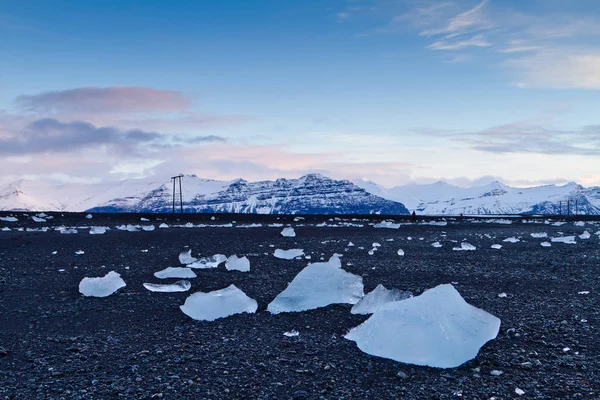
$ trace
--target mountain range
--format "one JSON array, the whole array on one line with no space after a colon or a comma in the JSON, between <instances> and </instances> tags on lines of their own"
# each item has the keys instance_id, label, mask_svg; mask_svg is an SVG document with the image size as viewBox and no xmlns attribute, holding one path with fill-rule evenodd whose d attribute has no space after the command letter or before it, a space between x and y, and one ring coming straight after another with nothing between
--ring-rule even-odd
<instances>
[{"instance_id":1,"label":"mountain range","mask_svg":"<svg viewBox=\"0 0 600 400\"><path fill-rule=\"evenodd\" d=\"M242 179L220 181L200 178L194 175L183 176L182 205L185 212L220 213L301 214L376 214L393 215L406 214L414 210L419 214L434 215L515 214L567 214L567 206L571 214L600 215L600 187L586 188L575 183L560 186L550 185L527 188L515 188L496 182L481 186L465 188L442 182L424 185L412 184L387 189L370 181L335 180L319 174L309 174L296 179L278 179L274 181L249 182ZM154 177L107 183L75 183L57 184L41 181L22 180L0 187L0 210L10 211L125 212L171 212L173 197L171 180ZM177 192L177 211L179 208L179 193Z\"/></svg>"}]
</instances>

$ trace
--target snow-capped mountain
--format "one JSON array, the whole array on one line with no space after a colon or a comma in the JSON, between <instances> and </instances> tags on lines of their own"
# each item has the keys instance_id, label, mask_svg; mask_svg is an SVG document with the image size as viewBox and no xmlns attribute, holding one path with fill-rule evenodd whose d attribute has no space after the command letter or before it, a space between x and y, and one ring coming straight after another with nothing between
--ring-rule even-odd
<instances>
[{"instance_id":1,"label":"snow-capped mountain","mask_svg":"<svg viewBox=\"0 0 600 400\"><path fill-rule=\"evenodd\" d=\"M183 176L183 204L184 212L194 212L217 213L221 212L244 213L279 214L407 214L408 210L400 202L384 199L370 193L346 180L334 180L318 174L310 174L297 179L279 179L275 181L248 182L242 179L230 181L219 181L203 179L193 175ZM37 181L18 181L0 189L0 210L72 211L111 212L171 212L173 199L172 184L169 178L163 179L152 178L99 184L72 184L54 185ZM177 203L180 195L177 191Z\"/></svg>"},{"instance_id":2,"label":"snow-capped mountain","mask_svg":"<svg viewBox=\"0 0 600 400\"><path fill-rule=\"evenodd\" d=\"M600 215L600 187L593 187L587 188L572 182L562 186L550 185L526 188L517 188L508 186L496 181L483 186L465 188L452 185L445 182L438 182L431 184L411 184L387 189L369 181L355 181L356 185L382 198L403 202L409 210L416 210L418 214L439 215L509 214L560 214L567 214L567 206L571 214Z\"/></svg>"}]
</instances>

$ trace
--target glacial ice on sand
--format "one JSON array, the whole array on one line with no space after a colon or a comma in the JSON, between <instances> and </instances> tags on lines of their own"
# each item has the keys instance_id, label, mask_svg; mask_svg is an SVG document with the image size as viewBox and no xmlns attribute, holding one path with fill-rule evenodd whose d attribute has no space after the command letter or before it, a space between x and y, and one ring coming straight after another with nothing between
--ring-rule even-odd
<instances>
[{"instance_id":1,"label":"glacial ice on sand","mask_svg":"<svg viewBox=\"0 0 600 400\"><path fill-rule=\"evenodd\" d=\"M234 285L230 285L229 287L207 293L201 292L194 293L187 298L184 304L179 308L187 315L196 320L213 321L219 318L224 318L234 314L245 313L255 313L257 309L257 304L256 300L252 299Z\"/></svg>"},{"instance_id":2,"label":"glacial ice on sand","mask_svg":"<svg viewBox=\"0 0 600 400\"><path fill-rule=\"evenodd\" d=\"M498 244L494 244L490 246L492 247L490 248L494 249L498 249L498 250L502 248L502 245Z\"/></svg>"},{"instance_id":3,"label":"glacial ice on sand","mask_svg":"<svg viewBox=\"0 0 600 400\"><path fill-rule=\"evenodd\" d=\"M88 214L84 217L87 219L91 219L94 217L90 214Z\"/></svg>"},{"instance_id":4,"label":"glacial ice on sand","mask_svg":"<svg viewBox=\"0 0 600 400\"><path fill-rule=\"evenodd\" d=\"M15 217L9 216L7 217L0 217L0 221L9 222L16 222L19 220Z\"/></svg>"},{"instance_id":5,"label":"glacial ice on sand","mask_svg":"<svg viewBox=\"0 0 600 400\"><path fill-rule=\"evenodd\" d=\"M186 280L181 280L171 284L163 284L143 283L143 286L150 291L155 292L185 292L191 288L191 283Z\"/></svg>"},{"instance_id":6,"label":"glacial ice on sand","mask_svg":"<svg viewBox=\"0 0 600 400\"><path fill-rule=\"evenodd\" d=\"M274 251L274 255L276 258L290 260L294 259L296 257L304 255L304 253L303 249L291 249L287 250L277 249Z\"/></svg>"},{"instance_id":7,"label":"glacial ice on sand","mask_svg":"<svg viewBox=\"0 0 600 400\"><path fill-rule=\"evenodd\" d=\"M296 235L294 228L290 227L287 227L283 229L280 234L285 237L295 237Z\"/></svg>"},{"instance_id":8,"label":"glacial ice on sand","mask_svg":"<svg viewBox=\"0 0 600 400\"><path fill-rule=\"evenodd\" d=\"M432 245L434 248L438 248L442 247L442 244L441 243L436 241L437 242L432 243Z\"/></svg>"},{"instance_id":9,"label":"glacial ice on sand","mask_svg":"<svg viewBox=\"0 0 600 400\"><path fill-rule=\"evenodd\" d=\"M96 234L96 235L100 234L104 234L107 230L109 228L102 226L92 226L90 229L89 234Z\"/></svg>"},{"instance_id":10,"label":"glacial ice on sand","mask_svg":"<svg viewBox=\"0 0 600 400\"><path fill-rule=\"evenodd\" d=\"M576 236L565 236L563 237L555 237L551 238L551 242L555 242L569 244L576 244L575 237Z\"/></svg>"},{"instance_id":11,"label":"glacial ice on sand","mask_svg":"<svg viewBox=\"0 0 600 400\"><path fill-rule=\"evenodd\" d=\"M193 262L187 265L191 268L202 269L217 268L219 264L224 263L227 259L226 255L220 254L215 254L215 255L207 257L200 258Z\"/></svg>"},{"instance_id":12,"label":"glacial ice on sand","mask_svg":"<svg viewBox=\"0 0 600 400\"><path fill-rule=\"evenodd\" d=\"M299 272L286 289L277 296L268 306L267 310L273 314L284 312L295 312L308 310L326 306L332 304L356 304L364 295L362 277L350 273L342 269L340 259L332 256L328 262L314 263L309 265Z\"/></svg>"},{"instance_id":13,"label":"glacial ice on sand","mask_svg":"<svg viewBox=\"0 0 600 400\"><path fill-rule=\"evenodd\" d=\"M374 290L368 293L357 303L352 307L351 312L353 314L372 314L381 306L391 302L404 300L412 297L412 293L394 289L388 290L380 283Z\"/></svg>"},{"instance_id":14,"label":"glacial ice on sand","mask_svg":"<svg viewBox=\"0 0 600 400\"><path fill-rule=\"evenodd\" d=\"M191 256L192 249L191 251L191 249L186 252L181 252L179 255L179 260L181 264L190 264L196 261L198 259Z\"/></svg>"},{"instance_id":15,"label":"glacial ice on sand","mask_svg":"<svg viewBox=\"0 0 600 400\"><path fill-rule=\"evenodd\" d=\"M396 223L395 223L392 221L382 221L379 223L374 225L374 228L380 228L395 229L399 229L401 225L402 224Z\"/></svg>"},{"instance_id":16,"label":"glacial ice on sand","mask_svg":"<svg viewBox=\"0 0 600 400\"><path fill-rule=\"evenodd\" d=\"M243 272L247 272L250 271L250 262L246 256L240 258L236 255L232 255L226 260L225 266L228 271L235 270Z\"/></svg>"},{"instance_id":17,"label":"glacial ice on sand","mask_svg":"<svg viewBox=\"0 0 600 400\"><path fill-rule=\"evenodd\" d=\"M461 246L459 247L454 247L453 250L456 251L472 251L476 250L476 247L467 242L461 242Z\"/></svg>"},{"instance_id":18,"label":"glacial ice on sand","mask_svg":"<svg viewBox=\"0 0 600 400\"><path fill-rule=\"evenodd\" d=\"M388 303L378 308L372 316L362 324L352 329L345 337L356 342L360 349L369 354L391 359L405 363L442 368L451 368L456 367L476 357L479 350L487 341L496 338L500 327L500 319L465 302L452 285L444 284L428 290L419 296L405 300Z\"/></svg>"},{"instance_id":19,"label":"glacial ice on sand","mask_svg":"<svg viewBox=\"0 0 600 400\"><path fill-rule=\"evenodd\" d=\"M120 276L120 274L114 271L111 271L103 277L92 277L94 278L87 277L83 278L79 285L79 292L85 296L98 297L105 297L110 295L119 289L126 286L126 284Z\"/></svg>"},{"instance_id":20,"label":"glacial ice on sand","mask_svg":"<svg viewBox=\"0 0 600 400\"><path fill-rule=\"evenodd\" d=\"M401 249L400 248L397 252L398 255L400 256L404 256L405 254L403 250Z\"/></svg>"},{"instance_id":21,"label":"glacial ice on sand","mask_svg":"<svg viewBox=\"0 0 600 400\"><path fill-rule=\"evenodd\" d=\"M546 241L541 243L540 243L542 247L551 247L551 243Z\"/></svg>"},{"instance_id":22,"label":"glacial ice on sand","mask_svg":"<svg viewBox=\"0 0 600 400\"><path fill-rule=\"evenodd\" d=\"M505 239L504 238L503 242L514 243L520 242L520 239L513 237L509 237Z\"/></svg>"},{"instance_id":23,"label":"glacial ice on sand","mask_svg":"<svg viewBox=\"0 0 600 400\"><path fill-rule=\"evenodd\" d=\"M198 276L190 268L184 267L169 267L165 269L154 273L154 276L160 279L175 278L195 278Z\"/></svg>"},{"instance_id":24,"label":"glacial ice on sand","mask_svg":"<svg viewBox=\"0 0 600 400\"><path fill-rule=\"evenodd\" d=\"M584 231L583 233L579 235L579 238L585 240L590 239L591 235L588 231Z\"/></svg>"}]
</instances>

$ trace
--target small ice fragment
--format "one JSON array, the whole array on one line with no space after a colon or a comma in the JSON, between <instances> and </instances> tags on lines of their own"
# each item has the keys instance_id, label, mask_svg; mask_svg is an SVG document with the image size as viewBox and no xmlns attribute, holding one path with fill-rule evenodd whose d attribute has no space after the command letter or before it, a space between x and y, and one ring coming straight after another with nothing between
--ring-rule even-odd
<instances>
[{"instance_id":1,"label":"small ice fragment","mask_svg":"<svg viewBox=\"0 0 600 400\"><path fill-rule=\"evenodd\" d=\"M306 219L303 217L295 217L293 221L296 222L298 222L304 220Z\"/></svg>"},{"instance_id":2,"label":"small ice fragment","mask_svg":"<svg viewBox=\"0 0 600 400\"><path fill-rule=\"evenodd\" d=\"M369 256L370 255L374 255L374 250L375 252L376 248L374 248L368 251Z\"/></svg>"},{"instance_id":3,"label":"small ice fragment","mask_svg":"<svg viewBox=\"0 0 600 400\"><path fill-rule=\"evenodd\" d=\"M130 224L126 225L121 225L116 227L116 229L121 230L123 230L131 232L139 232L140 228L140 226L138 225L133 225Z\"/></svg>"},{"instance_id":4,"label":"small ice fragment","mask_svg":"<svg viewBox=\"0 0 600 400\"><path fill-rule=\"evenodd\" d=\"M150 220L144 217L142 217L141 216L140 221L145 222L149 222Z\"/></svg>"},{"instance_id":5,"label":"small ice fragment","mask_svg":"<svg viewBox=\"0 0 600 400\"><path fill-rule=\"evenodd\" d=\"M581 291L577 293L580 295L586 295L590 293L589 291Z\"/></svg>"},{"instance_id":6,"label":"small ice fragment","mask_svg":"<svg viewBox=\"0 0 600 400\"><path fill-rule=\"evenodd\" d=\"M574 226L581 227L585 226L585 222L583 221L578 221L574 223Z\"/></svg>"},{"instance_id":7,"label":"small ice fragment","mask_svg":"<svg viewBox=\"0 0 600 400\"><path fill-rule=\"evenodd\" d=\"M356 246L351 242L350 242L346 245L349 247Z\"/></svg>"},{"instance_id":8,"label":"small ice fragment","mask_svg":"<svg viewBox=\"0 0 600 400\"><path fill-rule=\"evenodd\" d=\"M74 253L77 255L81 255L85 253L83 250L79 250Z\"/></svg>"},{"instance_id":9,"label":"small ice fragment","mask_svg":"<svg viewBox=\"0 0 600 400\"><path fill-rule=\"evenodd\" d=\"M175 278L195 278L198 276L190 268L184 267L169 267L165 269L154 273L154 276L160 279Z\"/></svg>"},{"instance_id":10,"label":"small ice fragment","mask_svg":"<svg viewBox=\"0 0 600 400\"><path fill-rule=\"evenodd\" d=\"M409 240L409 241L413 239L410 235L409 237L408 235L407 240Z\"/></svg>"},{"instance_id":11,"label":"small ice fragment","mask_svg":"<svg viewBox=\"0 0 600 400\"><path fill-rule=\"evenodd\" d=\"M52 255L56 255L57 253L57 251L53 251L52 254Z\"/></svg>"},{"instance_id":12,"label":"small ice fragment","mask_svg":"<svg viewBox=\"0 0 600 400\"><path fill-rule=\"evenodd\" d=\"M378 308L372 316L362 324L352 329L344 338L355 341L360 349L369 354L392 359L400 362L442 368L451 368L456 367L476 357L479 350L484 344L497 336L500 326L500 320L494 316L465 302L465 301L452 285L445 284L425 291L419 296L400 301L388 303Z\"/></svg>"},{"instance_id":13,"label":"small ice fragment","mask_svg":"<svg viewBox=\"0 0 600 400\"><path fill-rule=\"evenodd\" d=\"M146 253L150 250L147 249L142 249L141 252Z\"/></svg>"},{"instance_id":14,"label":"small ice fragment","mask_svg":"<svg viewBox=\"0 0 600 400\"><path fill-rule=\"evenodd\" d=\"M88 277L83 278L79 285L79 290L84 296L99 297L105 297L110 295L126 285L120 275L114 271L111 271L103 277L96 277L92 278Z\"/></svg>"},{"instance_id":15,"label":"small ice fragment","mask_svg":"<svg viewBox=\"0 0 600 400\"><path fill-rule=\"evenodd\" d=\"M454 247L453 250L458 251L472 251L476 250L476 247L467 242L461 242L461 246L459 247Z\"/></svg>"},{"instance_id":16,"label":"small ice fragment","mask_svg":"<svg viewBox=\"0 0 600 400\"><path fill-rule=\"evenodd\" d=\"M503 371L497 370L493 370L489 373L494 376L499 376L503 374Z\"/></svg>"},{"instance_id":17,"label":"small ice fragment","mask_svg":"<svg viewBox=\"0 0 600 400\"><path fill-rule=\"evenodd\" d=\"M94 217L90 214L88 214L84 217L87 219L91 219Z\"/></svg>"},{"instance_id":18,"label":"small ice fragment","mask_svg":"<svg viewBox=\"0 0 600 400\"><path fill-rule=\"evenodd\" d=\"M434 248L438 248L442 247L442 244L439 242L436 242L432 243L432 245Z\"/></svg>"},{"instance_id":19,"label":"small ice fragment","mask_svg":"<svg viewBox=\"0 0 600 400\"><path fill-rule=\"evenodd\" d=\"M591 236L591 235L588 231L584 231L580 236L579 234L579 238L585 240L590 238Z\"/></svg>"},{"instance_id":20,"label":"small ice fragment","mask_svg":"<svg viewBox=\"0 0 600 400\"><path fill-rule=\"evenodd\" d=\"M291 330L293 331L284 332L283 335L287 337L295 337L299 336L299 332L295 330Z\"/></svg>"},{"instance_id":21,"label":"small ice fragment","mask_svg":"<svg viewBox=\"0 0 600 400\"><path fill-rule=\"evenodd\" d=\"M243 272L247 272L250 271L250 263L247 257L238 258L237 255L231 255L226 261L225 266L228 271L235 270Z\"/></svg>"},{"instance_id":22,"label":"small ice fragment","mask_svg":"<svg viewBox=\"0 0 600 400\"><path fill-rule=\"evenodd\" d=\"M15 217L9 216L7 217L0 217L0 221L9 222L16 222L19 220Z\"/></svg>"},{"instance_id":23,"label":"small ice fragment","mask_svg":"<svg viewBox=\"0 0 600 400\"><path fill-rule=\"evenodd\" d=\"M534 238L546 238L548 236L546 232L541 232L543 233L531 233L530 235Z\"/></svg>"},{"instance_id":24,"label":"small ice fragment","mask_svg":"<svg viewBox=\"0 0 600 400\"><path fill-rule=\"evenodd\" d=\"M159 226L159 228L163 229L164 228L169 228L169 225L165 223L161 223Z\"/></svg>"},{"instance_id":25,"label":"small ice fragment","mask_svg":"<svg viewBox=\"0 0 600 400\"><path fill-rule=\"evenodd\" d=\"M521 389L517 387L516 389L515 387L515 392L517 395L521 395L520 396L525 394L525 392Z\"/></svg>"},{"instance_id":26,"label":"small ice fragment","mask_svg":"<svg viewBox=\"0 0 600 400\"><path fill-rule=\"evenodd\" d=\"M45 222L47 221L43 218L42 218L35 216L33 216L31 217L33 221L38 222Z\"/></svg>"},{"instance_id":27,"label":"small ice fragment","mask_svg":"<svg viewBox=\"0 0 600 400\"><path fill-rule=\"evenodd\" d=\"M400 256L404 256L405 254L403 250L401 249L400 248L397 252L398 255Z\"/></svg>"},{"instance_id":28,"label":"small ice fragment","mask_svg":"<svg viewBox=\"0 0 600 400\"><path fill-rule=\"evenodd\" d=\"M187 298L184 304L180 308L185 314L196 320L213 321L219 318L224 318L234 314L245 313L255 313L257 309L257 304L256 300L250 298L242 291L234 285L230 285L229 287L207 293L201 292L194 293Z\"/></svg>"},{"instance_id":29,"label":"small ice fragment","mask_svg":"<svg viewBox=\"0 0 600 400\"><path fill-rule=\"evenodd\" d=\"M211 220L214 221L216 219L215 216L211 216Z\"/></svg>"},{"instance_id":30,"label":"small ice fragment","mask_svg":"<svg viewBox=\"0 0 600 400\"><path fill-rule=\"evenodd\" d=\"M502 298L506 298L507 296L507 294L503 292L503 293L498 294L498 297Z\"/></svg>"},{"instance_id":31,"label":"small ice fragment","mask_svg":"<svg viewBox=\"0 0 600 400\"><path fill-rule=\"evenodd\" d=\"M102 226L92 226L90 229L89 234L90 234L96 235L103 234L106 232L107 228Z\"/></svg>"},{"instance_id":32,"label":"small ice fragment","mask_svg":"<svg viewBox=\"0 0 600 400\"><path fill-rule=\"evenodd\" d=\"M575 236L565 236L563 237L555 237L551 238L551 242L555 242L569 244L576 244L575 240Z\"/></svg>"},{"instance_id":33,"label":"small ice fragment","mask_svg":"<svg viewBox=\"0 0 600 400\"><path fill-rule=\"evenodd\" d=\"M143 286L150 291L155 292L185 292L191 288L191 283L186 280L181 280L171 284L163 284L143 283Z\"/></svg>"},{"instance_id":34,"label":"small ice fragment","mask_svg":"<svg viewBox=\"0 0 600 400\"><path fill-rule=\"evenodd\" d=\"M222 254L215 254L215 255L207 257L200 258L188 265L191 268L203 269L216 268L218 267L218 265L226 261L227 257Z\"/></svg>"},{"instance_id":35,"label":"small ice fragment","mask_svg":"<svg viewBox=\"0 0 600 400\"><path fill-rule=\"evenodd\" d=\"M567 352L571 350L569 347L565 347L561 350L564 352Z\"/></svg>"},{"instance_id":36,"label":"small ice fragment","mask_svg":"<svg viewBox=\"0 0 600 400\"><path fill-rule=\"evenodd\" d=\"M551 243L546 241L544 242L542 242L540 243L542 247L551 247Z\"/></svg>"},{"instance_id":37,"label":"small ice fragment","mask_svg":"<svg viewBox=\"0 0 600 400\"><path fill-rule=\"evenodd\" d=\"M374 242L372 245L373 248L381 247L381 244L380 243Z\"/></svg>"},{"instance_id":38,"label":"small ice fragment","mask_svg":"<svg viewBox=\"0 0 600 400\"><path fill-rule=\"evenodd\" d=\"M491 248L494 249L501 249L502 247L502 245L498 244L495 244L491 245Z\"/></svg>"},{"instance_id":39,"label":"small ice fragment","mask_svg":"<svg viewBox=\"0 0 600 400\"><path fill-rule=\"evenodd\" d=\"M283 229L280 234L285 237L295 237L296 235L294 228L290 227L287 227Z\"/></svg>"},{"instance_id":40,"label":"small ice fragment","mask_svg":"<svg viewBox=\"0 0 600 400\"><path fill-rule=\"evenodd\" d=\"M273 255L277 258L289 260L295 259L293 258L304 255L304 253L303 249L290 249L288 250L276 249Z\"/></svg>"},{"instance_id":41,"label":"small ice fragment","mask_svg":"<svg viewBox=\"0 0 600 400\"><path fill-rule=\"evenodd\" d=\"M391 302L404 300L412 297L412 293L394 289L388 290L380 283L375 289L367 294L357 303L352 307L351 312L353 314L373 314L377 309L383 305Z\"/></svg>"},{"instance_id":42,"label":"small ice fragment","mask_svg":"<svg viewBox=\"0 0 600 400\"><path fill-rule=\"evenodd\" d=\"M401 225L402 224L396 223L395 223L392 221L382 221L379 223L374 225L374 228L380 228L395 229L399 229Z\"/></svg>"},{"instance_id":43,"label":"small ice fragment","mask_svg":"<svg viewBox=\"0 0 600 400\"><path fill-rule=\"evenodd\" d=\"M395 241L394 240L393 238L388 238L390 239L386 239L386 241L391 242Z\"/></svg>"},{"instance_id":44,"label":"small ice fragment","mask_svg":"<svg viewBox=\"0 0 600 400\"><path fill-rule=\"evenodd\" d=\"M520 241L520 239L513 237L509 237L505 239L504 238L503 242L514 243L516 243Z\"/></svg>"},{"instance_id":45,"label":"small ice fragment","mask_svg":"<svg viewBox=\"0 0 600 400\"><path fill-rule=\"evenodd\" d=\"M4 227L3 226L2 231L11 231L11 229L7 227Z\"/></svg>"},{"instance_id":46,"label":"small ice fragment","mask_svg":"<svg viewBox=\"0 0 600 400\"><path fill-rule=\"evenodd\" d=\"M72 228L61 227L57 228L56 229L60 231L61 234L77 234L78 232L76 228Z\"/></svg>"},{"instance_id":47,"label":"small ice fragment","mask_svg":"<svg viewBox=\"0 0 600 400\"><path fill-rule=\"evenodd\" d=\"M194 262L198 260L190 255L192 251L191 249L186 252L181 252L179 255L179 260L181 264L189 264Z\"/></svg>"},{"instance_id":48,"label":"small ice fragment","mask_svg":"<svg viewBox=\"0 0 600 400\"><path fill-rule=\"evenodd\" d=\"M328 262L314 263L309 265L299 272L286 289L279 294L268 306L267 310L273 314L284 312L298 312L326 306L332 304L356 304L364 295L362 277L349 273L341 268L341 261L336 257L332 257Z\"/></svg>"},{"instance_id":49,"label":"small ice fragment","mask_svg":"<svg viewBox=\"0 0 600 400\"><path fill-rule=\"evenodd\" d=\"M155 230L155 226L153 225L145 225L147 226L142 226L142 229L145 231L153 231Z\"/></svg>"}]
</instances>

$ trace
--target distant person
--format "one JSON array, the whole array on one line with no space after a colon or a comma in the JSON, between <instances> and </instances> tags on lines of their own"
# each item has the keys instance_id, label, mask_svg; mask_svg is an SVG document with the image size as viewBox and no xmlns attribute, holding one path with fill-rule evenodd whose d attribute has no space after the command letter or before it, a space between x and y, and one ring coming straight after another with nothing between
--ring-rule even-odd
<instances>
[{"instance_id":1,"label":"distant person","mask_svg":"<svg viewBox=\"0 0 600 400\"><path fill-rule=\"evenodd\" d=\"M413 223L416 222L417 218L416 217L416 211L413 211L412 214L412 221Z\"/></svg>"}]
</instances>

